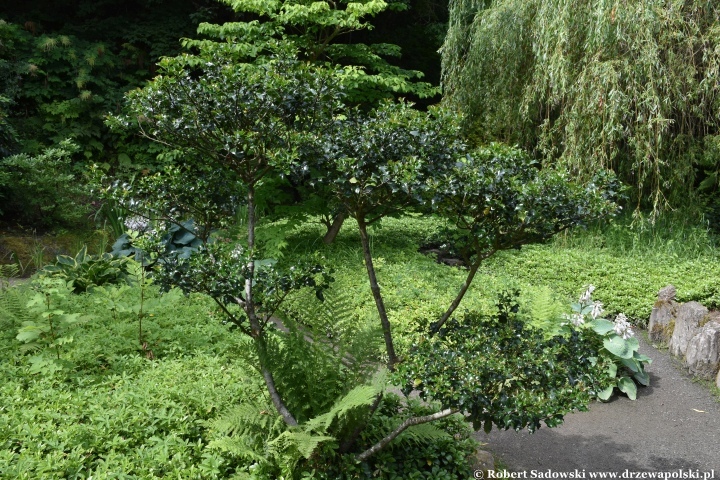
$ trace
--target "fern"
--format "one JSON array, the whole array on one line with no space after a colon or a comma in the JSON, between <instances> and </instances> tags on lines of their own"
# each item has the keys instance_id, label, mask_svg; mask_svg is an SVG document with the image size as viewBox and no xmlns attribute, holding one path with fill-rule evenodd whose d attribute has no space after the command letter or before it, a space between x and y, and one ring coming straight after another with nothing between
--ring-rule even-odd
<instances>
[{"instance_id":1,"label":"fern","mask_svg":"<svg viewBox=\"0 0 720 480\"><path fill-rule=\"evenodd\" d=\"M387 376L386 372L384 371L378 374L370 385L365 385L357 386L336 402L329 411L314 418L305 423L302 427L309 431L327 432L335 420L347 419L349 413L355 411L359 408L371 405L375 400L379 394L383 392Z\"/></svg>"},{"instance_id":2,"label":"fern","mask_svg":"<svg viewBox=\"0 0 720 480\"><path fill-rule=\"evenodd\" d=\"M4 279L17 274L17 267L14 265L0 265L0 329L8 339L13 339L16 331L23 323L36 319L35 315L26 307L27 301L24 289L15 287L9 289L9 282Z\"/></svg>"},{"instance_id":3,"label":"fern","mask_svg":"<svg viewBox=\"0 0 720 480\"><path fill-rule=\"evenodd\" d=\"M248 402L236 406L231 409L222 416L209 423L210 428L218 433L225 435L243 434L250 431L262 431L270 434L281 431L282 419L277 415L273 413L274 411L270 405Z\"/></svg>"},{"instance_id":4,"label":"fern","mask_svg":"<svg viewBox=\"0 0 720 480\"><path fill-rule=\"evenodd\" d=\"M4 289L8 288L9 284L8 279L17 276L19 273L19 267L15 264L0 264L0 289Z\"/></svg>"},{"instance_id":5,"label":"fern","mask_svg":"<svg viewBox=\"0 0 720 480\"><path fill-rule=\"evenodd\" d=\"M341 431L362 415L384 389L387 378L386 372L382 372L373 379L372 384L355 387L336 401L329 410L296 427L288 427L270 405L249 402L238 405L208 424L212 433L218 437L210 442L210 448L219 450L264 467L286 473L291 472L302 458L310 459L324 443L336 441ZM430 436L428 432L421 432L410 439L418 439Z\"/></svg>"},{"instance_id":6,"label":"fern","mask_svg":"<svg viewBox=\"0 0 720 480\"><path fill-rule=\"evenodd\" d=\"M320 435L313 435L302 430L288 430L283 433L268 443L268 450L277 458L292 458L294 464L288 465L292 470L299 459L299 456L309 459L321 443L335 440L335 437Z\"/></svg>"},{"instance_id":7,"label":"fern","mask_svg":"<svg viewBox=\"0 0 720 480\"><path fill-rule=\"evenodd\" d=\"M416 425L411 427L406 430L395 439L392 441L397 445L404 443L411 442L417 445L430 444L442 440L452 440L452 436L447 432L431 423L423 423L425 424Z\"/></svg>"},{"instance_id":8,"label":"fern","mask_svg":"<svg viewBox=\"0 0 720 480\"><path fill-rule=\"evenodd\" d=\"M526 321L543 331L547 337L551 337L556 334L560 326L560 319L564 309L563 303L559 301L550 288L546 286L531 290L530 298L523 300Z\"/></svg>"},{"instance_id":9,"label":"fern","mask_svg":"<svg viewBox=\"0 0 720 480\"><path fill-rule=\"evenodd\" d=\"M319 302L308 292L297 294L287 304L285 316L291 322L295 322L301 330L314 341L327 345L350 371L354 378L354 383L363 383L376 369L378 354L384 347L380 342L381 337L379 325L375 322L368 328L360 321L351 295L344 290L332 290L325 291L325 302Z\"/></svg>"},{"instance_id":10,"label":"fern","mask_svg":"<svg viewBox=\"0 0 720 480\"><path fill-rule=\"evenodd\" d=\"M246 461L262 464L271 460L270 452L268 447L271 441L283 433L285 425L282 419L270 405L247 401L247 402L235 406L213 421L208 422L209 431L218 437L209 443L210 448L222 451Z\"/></svg>"}]
</instances>

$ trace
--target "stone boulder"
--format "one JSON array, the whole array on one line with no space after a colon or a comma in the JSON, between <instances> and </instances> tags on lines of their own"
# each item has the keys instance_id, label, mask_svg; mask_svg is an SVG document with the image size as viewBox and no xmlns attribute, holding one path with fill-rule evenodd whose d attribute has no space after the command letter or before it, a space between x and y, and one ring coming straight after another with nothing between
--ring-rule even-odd
<instances>
[{"instance_id":1,"label":"stone boulder","mask_svg":"<svg viewBox=\"0 0 720 480\"><path fill-rule=\"evenodd\" d=\"M653 308L649 319L648 330L648 334L651 341L664 344L668 344L672 336L679 304L675 301L676 291L675 286L670 285L658 291L658 299Z\"/></svg>"},{"instance_id":2,"label":"stone boulder","mask_svg":"<svg viewBox=\"0 0 720 480\"><path fill-rule=\"evenodd\" d=\"M684 357L686 353L689 342L700 330L701 323L705 320L709 312L707 308L695 301L691 301L680 306L677 310L677 314L675 318L675 324L672 336L668 345L671 353L676 356Z\"/></svg>"},{"instance_id":3,"label":"stone boulder","mask_svg":"<svg viewBox=\"0 0 720 480\"><path fill-rule=\"evenodd\" d=\"M475 453L476 454L470 456L469 460L474 471L477 472L475 478L490 478L488 473L495 470L494 458L491 453L478 448ZM477 475L483 475L478 477Z\"/></svg>"},{"instance_id":4,"label":"stone boulder","mask_svg":"<svg viewBox=\"0 0 720 480\"><path fill-rule=\"evenodd\" d=\"M719 389L720 387L720 372L719 370L716 380L716 384Z\"/></svg>"},{"instance_id":5,"label":"stone boulder","mask_svg":"<svg viewBox=\"0 0 720 480\"><path fill-rule=\"evenodd\" d=\"M676 300L676 288L672 285L668 285L660 290L658 293L658 300L667 302Z\"/></svg>"},{"instance_id":6,"label":"stone boulder","mask_svg":"<svg viewBox=\"0 0 720 480\"><path fill-rule=\"evenodd\" d=\"M685 363L691 373L701 378L708 380L714 380L720 368L720 319L717 314L717 312L713 312L711 318L714 318L703 325L697 334L688 342L686 354Z\"/></svg>"}]
</instances>

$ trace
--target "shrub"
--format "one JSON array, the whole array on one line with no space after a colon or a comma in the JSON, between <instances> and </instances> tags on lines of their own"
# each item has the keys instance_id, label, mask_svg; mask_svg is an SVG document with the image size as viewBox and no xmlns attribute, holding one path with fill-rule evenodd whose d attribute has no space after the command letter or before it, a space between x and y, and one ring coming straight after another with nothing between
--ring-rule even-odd
<instances>
[{"instance_id":1,"label":"shrub","mask_svg":"<svg viewBox=\"0 0 720 480\"><path fill-rule=\"evenodd\" d=\"M71 167L73 154L77 151L77 147L69 141L62 141L55 148L50 148L35 156L21 154L0 159L0 168L4 173L0 179L0 198L3 198L2 220L7 223L16 222L28 226L47 228L62 225L76 225L82 222L89 210L84 199L85 191L82 183L78 181L78 177Z\"/></svg>"},{"instance_id":2,"label":"shrub","mask_svg":"<svg viewBox=\"0 0 720 480\"><path fill-rule=\"evenodd\" d=\"M564 415L576 409L585 410L588 402L601 390L605 389L608 381L593 354L597 351L595 332L573 331L566 336L556 336L545 340L542 332L519 321L518 316L517 292L501 296L497 315L482 316L470 312L448 321L435 336L420 336L398 371L406 394L416 388L423 399L432 399L465 412L475 429L484 428L488 433L494 425L502 429L528 429L532 432L540 427L542 421L550 428L562 423Z\"/></svg>"}]
</instances>

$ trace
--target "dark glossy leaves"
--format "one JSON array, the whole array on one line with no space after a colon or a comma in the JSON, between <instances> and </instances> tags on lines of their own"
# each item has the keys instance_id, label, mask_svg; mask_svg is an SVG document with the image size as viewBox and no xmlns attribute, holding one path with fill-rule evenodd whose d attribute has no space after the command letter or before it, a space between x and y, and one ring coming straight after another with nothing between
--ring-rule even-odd
<instances>
[{"instance_id":1,"label":"dark glossy leaves","mask_svg":"<svg viewBox=\"0 0 720 480\"><path fill-rule=\"evenodd\" d=\"M156 279L166 290L176 286L186 293L205 293L224 306L229 321L240 326L246 325L243 310L235 309L231 306L242 306L246 299L246 281L250 276L250 263L255 267L252 278L253 301L259 313L267 319L275 312L290 291L306 288L312 289L318 299L322 300L324 291L328 289L333 279L332 272L317 264L310 262L305 262L288 267L280 267L274 259L253 259L241 246L220 242L217 242L198 247L185 256L181 250L163 257L161 269L156 272Z\"/></svg>"},{"instance_id":2,"label":"dark glossy leaves","mask_svg":"<svg viewBox=\"0 0 720 480\"><path fill-rule=\"evenodd\" d=\"M536 430L543 421L549 428L561 423L564 415L575 409L584 409L594 393L607 383L603 370L591 356L599 347L598 338L592 331L574 332L565 337L559 336L546 340L541 332L523 324L509 308L503 314L492 317L483 317L469 312L461 318L449 320L437 336L419 338L404 362L398 366L398 370L406 391L419 390L422 397L440 401L445 408L457 408L464 412L475 425L476 430L484 427L487 432L491 427Z\"/></svg>"},{"instance_id":3,"label":"dark glossy leaves","mask_svg":"<svg viewBox=\"0 0 720 480\"><path fill-rule=\"evenodd\" d=\"M186 160L206 164L211 159L217 167L235 172L246 184L253 185L273 169L285 172L296 158L308 133L321 131L339 105L340 94L331 71L311 66L290 58L275 58L253 64L238 64L219 56L204 57L166 59L162 62L163 72L143 89L130 93L127 114L112 120L115 125L128 125L135 120L143 135L174 148L184 154Z\"/></svg>"},{"instance_id":4,"label":"dark glossy leaves","mask_svg":"<svg viewBox=\"0 0 720 480\"><path fill-rule=\"evenodd\" d=\"M549 169L541 169L538 163L521 150L500 144L493 144L474 150L444 172L439 172L431 181L429 200L435 212L450 219L460 231L454 240L457 250L481 258L498 250L518 248L522 245L546 240L562 230L615 213L617 207L613 200L617 189L613 175L603 173L594 181L583 185L576 182L565 172Z\"/></svg>"},{"instance_id":5,"label":"dark glossy leaves","mask_svg":"<svg viewBox=\"0 0 720 480\"><path fill-rule=\"evenodd\" d=\"M384 216L401 213L411 206L419 206L423 198L422 193L435 170L452 165L454 157L465 148L459 139L456 125L449 113L441 110L435 110L428 113L417 111L406 103L388 103L368 113L355 110L336 120L332 130L318 140L318 152L316 157L307 159L300 169L310 173L311 181L328 188L332 197L353 217L371 222Z\"/></svg>"}]
</instances>

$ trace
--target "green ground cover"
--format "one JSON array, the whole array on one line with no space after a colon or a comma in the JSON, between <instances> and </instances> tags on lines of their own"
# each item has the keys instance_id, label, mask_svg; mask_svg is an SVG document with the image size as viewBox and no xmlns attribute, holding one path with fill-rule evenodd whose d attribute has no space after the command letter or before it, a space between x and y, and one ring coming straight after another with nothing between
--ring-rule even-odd
<instances>
[{"instance_id":1,"label":"green ground cover","mask_svg":"<svg viewBox=\"0 0 720 480\"><path fill-rule=\"evenodd\" d=\"M68 366L56 372L35 366L30 359L38 352L26 351L14 337L23 319L22 307L34 292L25 286L0 293L3 308L0 329L0 478L203 478L225 478L238 468L231 455L208 447L214 436L209 422L231 406L263 398L263 386L245 346L246 338L224 326L214 304L205 297L172 295L156 302L143 319L144 345L139 345L137 316L131 311L111 311L97 293L65 296L54 308L83 315L80 322L66 328L73 341L63 344L59 354ZM647 319L658 289L670 282L677 286L680 300L697 300L717 307L719 299L720 264L712 237L695 227L632 230L623 223L563 235L549 244L501 253L486 262L460 309L492 314L499 293L510 288L520 288L521 313L527 321L547 327L557 324L571 301L590 283L597 286L596 296L610 312L624 312L640 324ZM430 218L387 219L370 233L380 282L401 353L409 346L410 334L440 314L464 279L464 270L439 264L431 257L418 252L419 247L443 228L441 221ZM333 294L341 296L350 313L347 322L333 327L355 331L380 353L383 348L373 301L363 267L359 236L349 223L332 245L322 244L322 228L308 221L287 235L286 261L313 254L335 268ZM379 459L378 475L393 479L393 453ZM132 306L139 301L139 288L134 287L123 293L123 302ZM154 286L145 292L151 300L159 295Z\"/></svg>"},{"instance_id":2,"label":"green ground cover","mask_svg":"<svg viewBox=\"0 0 720 480\"><path fill-rule=\"evenodd\" d=\"M594 297L603 302L609 314L624 313L639 326L646 324L659 289L669 284L677 286L679 301L697 300L711 307L720 306L720 250L716 249L715 239L699 226L672 227L669 221L643 228L631 226L631 219L620 218L616 224L582 229L560 235L548 244L525 246L518 250L500 252L485 262L460 308L488 314L494 307L498 292L519 288L526 318L540 324L557 319L589 284L597 286ZM456 293L465 278L465 270L437 263L433 258L417 251L430 238L435 238L444 226L440 220L430 218L406 217L401 219L386 219L381 227L372 230L373 253L377 258L378 278L382 285L394 323L401 331L409 331L438 316ZM325 246L320 242L321 228L308 223L299 228L288 240L290 244L288 255L299 256L320 251L328 263L336 268L336 288L354 291L358 317L372 316L374 307L363 269L358 233L347 225L333 245Z\"/></svg>"}]
</instances>

